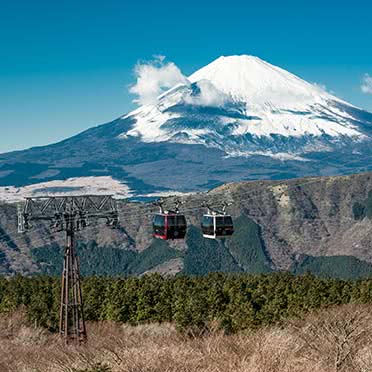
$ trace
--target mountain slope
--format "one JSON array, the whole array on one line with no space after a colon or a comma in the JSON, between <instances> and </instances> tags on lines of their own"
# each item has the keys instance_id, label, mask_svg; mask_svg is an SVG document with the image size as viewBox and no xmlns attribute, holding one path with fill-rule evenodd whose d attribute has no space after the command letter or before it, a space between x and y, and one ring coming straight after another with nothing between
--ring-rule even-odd
<instances>
[{"instance_id":1,"label":"mountain slope","mask_svg":"<svg viewBox=\"0 0 372 372\"><path fill-rule=\"evenodd\" d=\"M10 200L15 195L34 194L36 190L51 193L56 190L54 184L45 184L51 181L58 181L59 192L76 191L76 177L107 177L96 180L97 185L107 182L106 190L115 187L121 195L146 195L156 192L205 190L227 182L258 179L281 179L305 176L347 174L372 170L372 115L349 104L284 70L251 56L232 56L220 58L192 74L186 83L178 85L160 95L154 104L143 106L109 123L92 128L76 136L52 145L0 155L0 200ZM36 185L28 189L17 189L26 185ZM118 185L117 180L123 183L122 191Z\"/></svg>"},{"instance_id":2,"label":"mountain slope","mask_svg":"<svg viewBox=\"0 0 372 372\"><path fill-rule=\"evenodd\" d=\"M105 226L93 226L78 234L82 271L86 274L142 274L149 271L182 272L190 274L202 274L211 271L249 272L253 273L283 270L291 270L298 273L310 270L322 275L329 275L347 278L355 278L372 274L372 172L353 176L304 178L286 181L261 181L226 184L206 193L194 193L179 197L185 202L182 207L187 217L189 228L185 241L164 242L154 241L151 236L151 216L157 209L150 203L119 202L119 210L122 229L113 231ZM42 272L58 274L62 263L60 247L64 245L63 234L51 234L48 226L38 225L26 235L17 234L16 206L4 204L0 206L0 272L10 275L20 272L27 274ZM218 207L223 200L233 203L229 208L235 223L235 232L232 238L219 242L203 240L200 233L200 222L205 209L201 207L203 200ZM166 206L171 207L175 197L166 198Z\"/></svg>"}]
</instances>

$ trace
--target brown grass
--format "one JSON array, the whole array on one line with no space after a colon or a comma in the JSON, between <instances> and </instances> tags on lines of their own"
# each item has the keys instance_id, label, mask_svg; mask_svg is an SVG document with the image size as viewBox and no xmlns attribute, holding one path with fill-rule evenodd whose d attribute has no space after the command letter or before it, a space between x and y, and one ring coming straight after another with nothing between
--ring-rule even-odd
<instances>
[{"instance_id":1,"label":"brown grass","mask_svg":"<svg viewBox=\"0 0 372 372\"><path fill-rule=\"evenodd\" d=\"M20 312L0 319L0 372L46 372L101 371L92 367L100 363L109 367L112 372L194 372L198 371L221 372L372 372L372 306L363 306L349 305L333 308L309 315L305 320L288 322L283 326L266 328L253 332L227 336L219 332L194 338L181 335L169 324L156 325L152 324L134 327L107 322L89 324L89 343L84 347L63 346L57 335L52 335L41 329L30 327Z\"/></svg>"}]
</instances>

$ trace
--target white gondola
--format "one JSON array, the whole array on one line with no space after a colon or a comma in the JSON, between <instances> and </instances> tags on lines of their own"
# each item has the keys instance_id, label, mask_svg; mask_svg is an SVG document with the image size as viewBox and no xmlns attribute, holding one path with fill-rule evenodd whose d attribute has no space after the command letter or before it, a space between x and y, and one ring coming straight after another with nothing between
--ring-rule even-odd
<instances>
[{"instance_id":1,"label":"white gondola","mask_svg":"<svg viewBox=\"0 0 372 372\"><path fill-rule=\"evenodd\" d=\"M224 238L231 236L234 232L233 221L231 216L225 213L225 205L222 211L223 212L215 211L208 207L208 213L204 214L201 225L203 236L205 238L213 239Z\"/></svg>"}]
</instances>

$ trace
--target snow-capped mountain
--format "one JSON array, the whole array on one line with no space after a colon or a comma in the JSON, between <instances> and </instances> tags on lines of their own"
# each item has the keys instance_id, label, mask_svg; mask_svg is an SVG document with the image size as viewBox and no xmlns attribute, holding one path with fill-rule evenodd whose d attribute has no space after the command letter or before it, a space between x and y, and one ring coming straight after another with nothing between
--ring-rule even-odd
<instances>
[{"instance_id":1,"label":"snow-capped mountain","mask_svg":"<svg viewBox=\"0 0 372 372\"><path fill-rule=\"evenodd\" d=\"M58 187L76 192L78 179L82 176L82 184L97 182L96 190L102 189L102 180L119 181L124 183L126 195L141 195L159 192L180 191L185 192L207 189L225 182L258 179L276 179L315 175L346 174L372 170L372 114L362 110L278 67L251 56L231 56L220 58L197 71L177 85L160 95L154 103L143 106L109 123L92 128L78 135L52 145L0 155L0 186L5 187L4 192L19 193L18 187L36 185L23 191L31 192L41 184L44 191L53 191L54 184L47 185L52 181L58 181Z\"/></svg>"},{"instance_id":2,"label":"snow-capped mountain","mask_svg":"<svg viewBox=\"0 0 372 372\"><path fill-rule=\"evenodd\" d=\"M221 57L188 77L189 84L179 85L161 95L156 104L143 106L127 115L122 120L132 119L136 122L129 130L121 134L121 138L125 139L129 136L140 138L143 142L167 142L202 144L208 147L215 147L224 151L229 155L238 156L255 153L272 155L284 153L304 153L316 150L328 150L331 146L350 141L361 141L370 135L358 124L362 124L358 109L321 89L280 68L274 66L256 57L248 56Z\"/></svg>"}]
</instances>

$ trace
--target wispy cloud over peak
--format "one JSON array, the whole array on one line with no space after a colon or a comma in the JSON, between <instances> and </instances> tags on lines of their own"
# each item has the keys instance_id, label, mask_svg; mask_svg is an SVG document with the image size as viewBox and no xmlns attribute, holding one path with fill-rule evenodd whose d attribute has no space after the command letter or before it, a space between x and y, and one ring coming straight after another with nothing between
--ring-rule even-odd
<instances>
[{"instance_id":1,"label":"wispy cloud over peak","mask_svg":"<svg viewBox=\"0 0 372 372\"><path fill-rule=\"evenodd\" d=\"M363 93L368 94L372 94L372 76L366 73L363 77L362 82L361 89Z\"/></svg>"},{"instance_id":2,"label":"wispy cloud over peak","mask_svg":"<svg viewBox=\"0 0 372 372\"><path fill-rule=\"evenodd\" d=\"M136 83L130 87L130 93L137 95L137 97L134 102L141 105L154 103L159 95L166 90L180 83L185 84L189 83L186 77L182 73L180 69L172 62L165 63L165 56L161 55L156 55L152 61L137 63L134 70L136 77Z\"/></svg>"}]
</instances>

